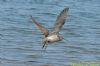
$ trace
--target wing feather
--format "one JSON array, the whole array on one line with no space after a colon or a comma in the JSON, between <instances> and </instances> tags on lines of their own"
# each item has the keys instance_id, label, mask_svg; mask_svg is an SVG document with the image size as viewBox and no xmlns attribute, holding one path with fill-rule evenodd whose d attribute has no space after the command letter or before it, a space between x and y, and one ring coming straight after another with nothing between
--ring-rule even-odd
<instances>
[{"instance_id":1,"label":"wing feather","mask_svg":"<svg viewBox=\"0 0 100 66\"><path fill-rule=\"evenodd\" d=\"M54 26L54 28L52 32L53 33L58 33L61 29L62 27L65 23L66 17L68 16L68 12L69 8L65 8L65 10L64 8L58 16L56 20L56 22Z\"/></svg>"},{"instance_id":2,"label":"wing feather","mask_svg":"<svg viewBox=\"0 0 100 66\"><path fill-rule=\"evenodd\" d=\"M39 23L31 16L32 22L35 23L38 28L42 31L46 38L49 34L49 33L48 29L47 29Z\"/></svg>"}]
</instances>

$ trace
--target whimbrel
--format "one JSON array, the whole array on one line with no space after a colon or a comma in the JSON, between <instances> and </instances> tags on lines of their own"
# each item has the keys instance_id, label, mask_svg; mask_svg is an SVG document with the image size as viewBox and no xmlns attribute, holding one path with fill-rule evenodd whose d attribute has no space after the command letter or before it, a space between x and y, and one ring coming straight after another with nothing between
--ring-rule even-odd
<instances>
[{"instance_id":1,"label":"whimbrel","mask_svg":"<svg viewBox=\"0 0 100 66\"><path fill-rule=\"evenodd\" d=\"M32 21L41 31L45 37L42 39L43 43L42 49L43 48L47 45L49 44L47 43L54 42L55 42L63 40L63 35L62 37L59 33L62 27L65 23L66 21L66 17L68 16L68 12L69 8L64 8L57 17L56 22L54 26L53 31L49 32L49 30L43 26L38 22L31 16Z\"/></svg>"}]
</instances>

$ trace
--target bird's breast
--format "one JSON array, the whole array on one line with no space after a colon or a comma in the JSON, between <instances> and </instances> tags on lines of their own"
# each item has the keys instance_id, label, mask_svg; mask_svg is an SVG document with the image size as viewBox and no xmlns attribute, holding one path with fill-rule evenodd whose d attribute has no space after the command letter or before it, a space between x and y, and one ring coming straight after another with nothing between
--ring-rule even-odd
<instances>
[{"instance_id":1,"label":"bird's breast","mask_svg":"<svg viewBox=\"0 0 100 66\"><path fill-rule=\"evenodd\" d=\"M50 35L52 36L48 36L47 39L47 40L52 41L58 41L59 39L58 35Z\"/></svg>"}]
</instances>

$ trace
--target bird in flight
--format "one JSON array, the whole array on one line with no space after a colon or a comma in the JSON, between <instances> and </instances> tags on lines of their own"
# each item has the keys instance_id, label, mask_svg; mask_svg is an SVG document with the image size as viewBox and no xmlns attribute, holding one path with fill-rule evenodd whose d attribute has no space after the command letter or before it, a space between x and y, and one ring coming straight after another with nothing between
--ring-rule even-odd
<instances>
[{"instance_id":1,"label":"bird in flight","mask_svg":"<svg viewBox=\"0 0 100 66\"><path fill-rule=\"evenodd\" d=\"M52 31L50 33L48 29L43 26L38 22L31 16L32 22L40 29L44 36L44 38L42 40L43 44L42 48L47 47L48 43L53 42L55 42L60 41L64 39L63 36L62 37L59 33L63 25L65 24L67 16L68 16L68 12L69 8L64 8L57 17L56 22Z\"/></svg>"}]
</instances>

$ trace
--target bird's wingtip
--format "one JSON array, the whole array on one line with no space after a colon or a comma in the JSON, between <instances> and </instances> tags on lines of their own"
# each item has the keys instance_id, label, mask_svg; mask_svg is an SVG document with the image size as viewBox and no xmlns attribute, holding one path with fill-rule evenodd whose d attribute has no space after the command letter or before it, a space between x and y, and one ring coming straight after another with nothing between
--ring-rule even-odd
<instances>
[{"instance_id":1,"label":"bird's wingtip","mask_svg":"<svg viewBox=\"0 0 100 66\"><path fill-rule=\"evenodd\" d=\"M31 14L30 17L31 18L33 18Z\"/></svg>"},{"instance_id":2,"label":"bird's wingtip","mask_svg":"<svg viewBox=\"0 0 100 66\"><path fill-rule=\"evenodd\" d=\"M68 11L69 9L69 7L65 7L64 11L65 10Z\"/></svg>"}]
</instances>

